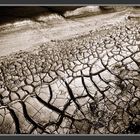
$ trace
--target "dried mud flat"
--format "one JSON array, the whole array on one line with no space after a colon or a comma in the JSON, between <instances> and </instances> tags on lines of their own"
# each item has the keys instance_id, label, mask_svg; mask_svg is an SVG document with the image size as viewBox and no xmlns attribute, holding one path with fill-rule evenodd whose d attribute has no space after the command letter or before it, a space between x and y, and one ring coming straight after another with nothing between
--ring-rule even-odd
<instances>
[{"instance_id":1,"label":"dried mud flat","mask_svg":"<svg viewBox=\"0 0 140 140\"><path fill-rule=\"evenodd\" d=\"M0 133L3 134L49 134L136 134L140 133L140 47L140 41L139 12L134 12L126 8L125 10L118 12L80 18L70 19L65 19L55 14L48 18L44 16L40 17L37 21L26 20L1 26L0 41L1 54L0 63Z\"/></svg>"}]
</instances>

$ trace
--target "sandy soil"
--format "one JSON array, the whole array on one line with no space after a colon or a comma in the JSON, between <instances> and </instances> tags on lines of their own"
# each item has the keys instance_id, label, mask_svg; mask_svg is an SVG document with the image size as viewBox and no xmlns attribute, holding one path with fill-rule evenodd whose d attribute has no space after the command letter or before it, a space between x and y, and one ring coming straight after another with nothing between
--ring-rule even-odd
<instances>
[{"instance_id":1,"label":"sandy soil","mask_svg":"<svg viewBox=\"0 0 140 140\"><path fill-rule=\"evenodd\" d=\"M0 26L1 31L0 32L0 56L4 56L9 54L13 52L16 52L20 50L26 50L31 48L36 47L44 43L51 41L51 40L64 39L70 38L76 36L83 35L89 32L89 31L93 31L102 28L100 27L110 26L119 22L124 22L130 13L128 9L123 11L119 12L104 14L89 16L81 18L69 19L64 19L63 17L59 16L56 14L52 14L45 16L45 15L38 17L35 21L31 20L18 21L12 24L7 24L3 26Z\"/></svg>"}]
</instances>

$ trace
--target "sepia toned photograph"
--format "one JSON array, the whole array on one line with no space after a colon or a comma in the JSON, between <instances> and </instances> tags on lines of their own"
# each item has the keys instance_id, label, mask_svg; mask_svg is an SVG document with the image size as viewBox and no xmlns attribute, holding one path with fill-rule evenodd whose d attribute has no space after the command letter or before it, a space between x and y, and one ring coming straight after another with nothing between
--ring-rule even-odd
<instances>
[{"instance_id":1,"label":"sepia toned photograph","mask_svg":"<svg viewBox=\"0 0 140 140\"><path fill-rule=\"evenodd\" d=\"M0 134L10 134L49 135L86 134L93 135L97 134L101 135L106 134L140 134L140 6L112 5L105 6L97 5L79 6L0 6Z\"/></svg>"}]
</instances>

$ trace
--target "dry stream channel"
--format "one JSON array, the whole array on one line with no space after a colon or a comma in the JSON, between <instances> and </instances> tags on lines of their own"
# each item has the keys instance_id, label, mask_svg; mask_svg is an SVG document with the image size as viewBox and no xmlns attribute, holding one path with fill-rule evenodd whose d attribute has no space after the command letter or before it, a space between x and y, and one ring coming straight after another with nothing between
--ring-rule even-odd
<instances>
[{"instance_id":1,"label":"dry stream channel","mask_svg":"<svg viewBox=\"0 0 140 140\"><path fill-rule=\"evenodd\" d=\"M57 14L43 15L34 20L27 19L22 21L17 21L13 23L8 23L0 26L0 133L3 134L59 134L136 134L140 133L140 26L139 13L131 9L126 9L121 11L78 18L65 18Z\"/></svg>"}]
</instances>

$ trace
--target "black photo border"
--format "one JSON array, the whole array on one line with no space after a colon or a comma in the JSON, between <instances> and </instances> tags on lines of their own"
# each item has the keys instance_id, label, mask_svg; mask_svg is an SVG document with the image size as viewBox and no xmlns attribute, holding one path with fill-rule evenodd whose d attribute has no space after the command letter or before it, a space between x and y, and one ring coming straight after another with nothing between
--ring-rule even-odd
<instances>
[{"instance_id":1,"label":"black photo border","mask_svg":"<svg viewBox=\"0 0 140 140\"><path fill-rule=\"evenodd\" d=\"M32 5L43 5L41 4L45 5L43 4L48 5L69 5L67 4L72 5L82 5L97 4L106 4L104 5L109 4L132 4L130 5L134 4L132 5L140 4L140 0L0 0L0 4L5 5L20 5L22 4L27 5L31 4Z\"/></svg>"}]
</instances>

